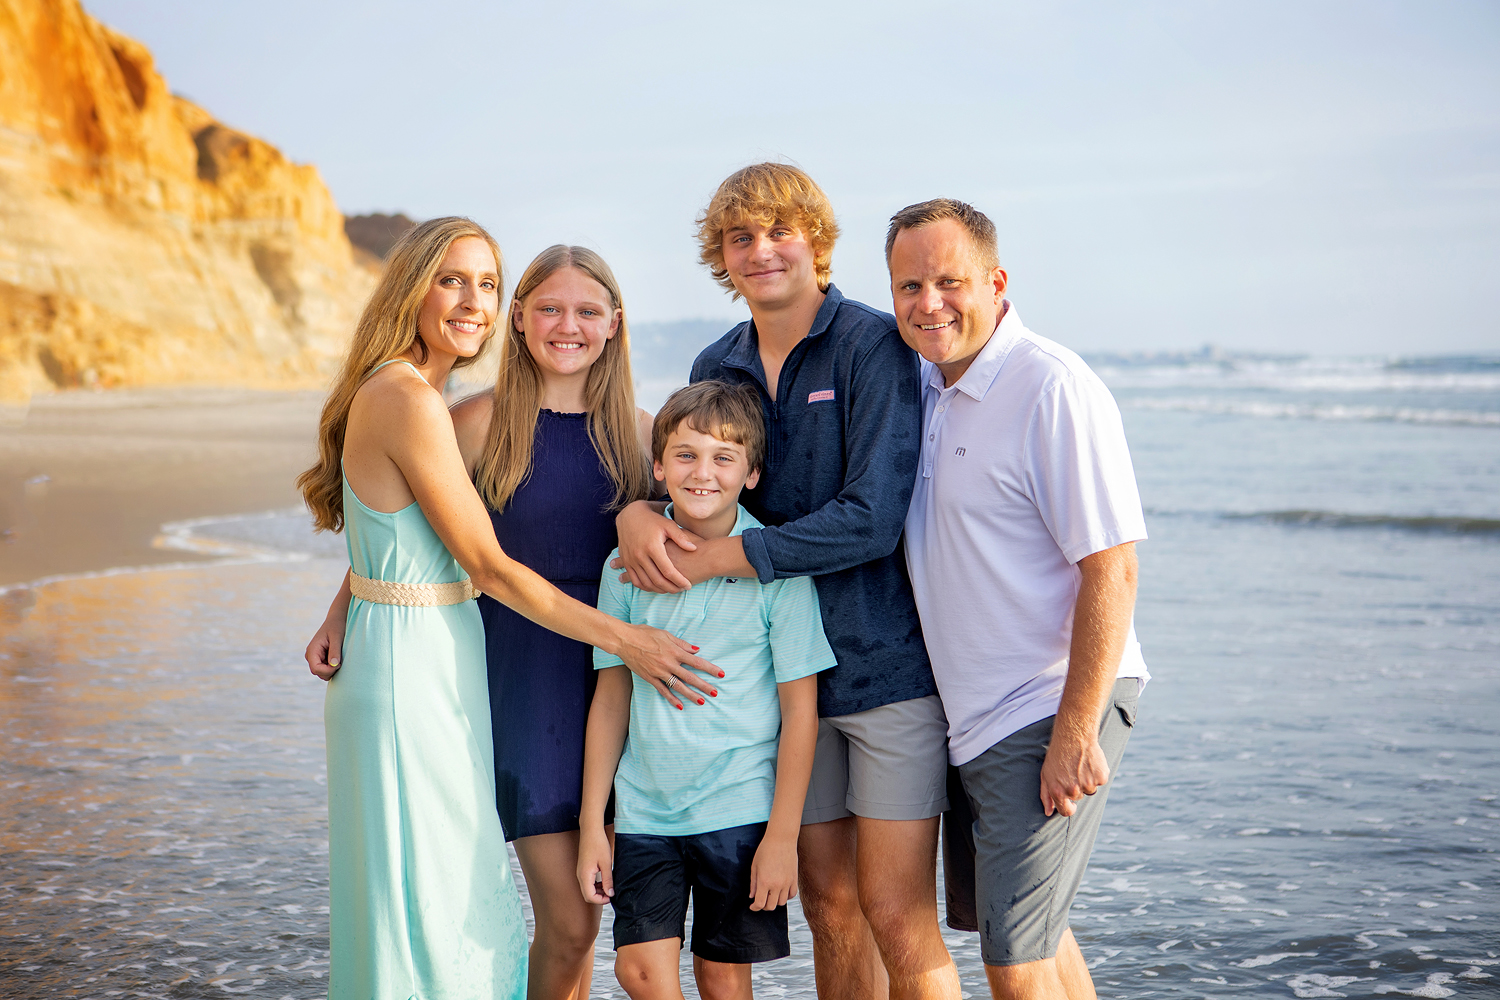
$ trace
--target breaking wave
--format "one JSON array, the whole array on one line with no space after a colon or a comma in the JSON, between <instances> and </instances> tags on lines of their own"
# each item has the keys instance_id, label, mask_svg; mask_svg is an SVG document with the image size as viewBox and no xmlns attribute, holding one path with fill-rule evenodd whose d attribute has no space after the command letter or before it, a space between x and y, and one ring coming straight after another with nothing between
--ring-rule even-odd
<instances>
[{"instance_id":1,"label":"breaking wave","mask_svg":"<svg viewBox=\"0 0 1500 1000\"><path fill-rule=\"evenodd\" d=\"M1381 528L1426 533L1439 533L1469 535L1500 535L1500 519L1445 516L1406 516L1382 514L1356 514L1311 510L1285 510L1254 513L1223 515L1230 520L1255 520L1278 524L1341 528Z\"/></svg>"}]
</instances>

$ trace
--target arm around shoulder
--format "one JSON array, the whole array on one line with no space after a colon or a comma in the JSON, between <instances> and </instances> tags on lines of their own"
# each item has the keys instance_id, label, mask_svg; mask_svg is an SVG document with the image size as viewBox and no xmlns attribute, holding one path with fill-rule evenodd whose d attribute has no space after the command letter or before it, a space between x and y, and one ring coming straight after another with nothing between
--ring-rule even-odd
<instances>
[{"instance_id":1,"label":"arm around shoulder","mask_svg":"<svg viewBox=\"0 0 1500 1000\"><path fill-rule=\"evenodd\" d=\"M406 399L385 409L378 417L391 460L395 461L433 530L478 589L535 622L558 633L615 653L666 695L661 679L669 675L702 690L712 686L694 671L719 671L694 653L691 646L660 630L620 621L566 595L528 567L509 557L499 546L491 520L465 470L447 410L437 393L408 394Z\"/></svg>"},{"instance_id":2,"label":"arm around shoulder","mask_svg":"<svg viewBox=\"0 0 1500 1000\"><path fill-rule=\"evenodd\" d=\"M745 554L762 578L828 574L892 555L898 544L912 493L919 456L922 414L917 358L893 331L868 347L854 362L846 393L845 476L837 495L807 515L785 524L746 532Z\"/></svg>"}]
</instances>

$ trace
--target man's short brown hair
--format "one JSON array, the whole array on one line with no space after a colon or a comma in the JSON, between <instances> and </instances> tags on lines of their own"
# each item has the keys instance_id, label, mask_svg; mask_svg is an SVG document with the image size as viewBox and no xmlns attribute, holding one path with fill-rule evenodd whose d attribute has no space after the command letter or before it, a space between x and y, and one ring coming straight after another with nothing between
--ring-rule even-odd
<instances>
[{"instance_id":1,"label":"man's short brown hair","mask_svg":"<svg viewBox=\"0 0 1500 1000\"><path fill-rule=\"evenodd\" d=\"M668 439L685 420L691 429L722 441L743 445L751 471L762 468L765 452L764 416L759 394L749 385L733 385L724 381L706 380L689 385L671 394L655 417L652 432L652 455L655 462L663 461Z\"/></svg>"},{"instance_id":2,"label":"man's short brown hair","mask_svg":"<svg viewBox=\"0 0 1500 1000\"><path fill-rule=\"evenodd\" d=\"M978 263L988 271L1000 265L996 229L991 220L982 212L968 203L948 198L938 198L903 208L892 216L886 239L885 252L888 269L895 240L900 232L907 229L916 229L944 219L953 219L960 223L970 237Z\"/></svg>"},{"instance_id":3,"label":"man's short brown hair","mask_svg":"<svg viewBox=\"0 0 1500 1000\"><path fill-rule=\"evenodd\" d=\"M831 281L831 254L839 232L831 205L822 190L803 170L791 165L766 162L745 167L725 179L697 220L701 262L707 266L715 280L739 298L724 263L723 244L725 230L751 220L768 227L778 222L795 227L805 236L813 252L816 279L820 291L826 291Z\"/></svg>"}]
</instances>

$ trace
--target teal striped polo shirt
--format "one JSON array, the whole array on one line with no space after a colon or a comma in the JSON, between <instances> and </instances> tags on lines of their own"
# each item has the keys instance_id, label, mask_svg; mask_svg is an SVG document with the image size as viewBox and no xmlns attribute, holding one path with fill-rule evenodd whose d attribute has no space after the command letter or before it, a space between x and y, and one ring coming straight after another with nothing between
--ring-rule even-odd
<instances>
[{"instance_id":1,"label":"teal striped polo shirt","mask_svg":"<svg viewBox=\"0 0 1500 1000\"><path fill-rule=\"evenodd\" d=\"M618 833L684 836L768 821L773 800L780 721L778 685L834 667L836 660L825 636L816 591L809 577L785 578L762 584L755 578L714 578L677 594L653 594L621 582L605 560L598 602L598 609L624 621L661 628L701 648L699 654L725 671L726 677L718 681L718 697L677 710L634 674L628 736L615 778L615 825ZM742 506L730 535L761 526ZM596 670L623 665L623 661L596 648L593 655Z\"/></svg>"}]
</instances>

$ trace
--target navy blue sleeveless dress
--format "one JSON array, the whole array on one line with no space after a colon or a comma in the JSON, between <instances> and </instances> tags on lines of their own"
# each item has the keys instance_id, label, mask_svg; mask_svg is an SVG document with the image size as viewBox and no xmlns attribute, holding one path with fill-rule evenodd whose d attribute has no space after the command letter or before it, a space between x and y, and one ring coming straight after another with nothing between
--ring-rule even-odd
<instances>
[{"instance_id":1,"label":"navy blue sleeveless dress","mask_svg":"<svg viewBox=\"0 0 1500 1000\"><path fill-rule=\"evenodd\" d=\"M483 594L477 601L484 625L492 719L497 806L507 840L579 829L585 726L596 683L591 646L549 631ZM532 473L501 512L489 512L502 550L584 604L595 606L603 563L617 544L613 510L614 486L588 437L588 415L540 410L535 434Z\"/></svg>"}]
</instances>

